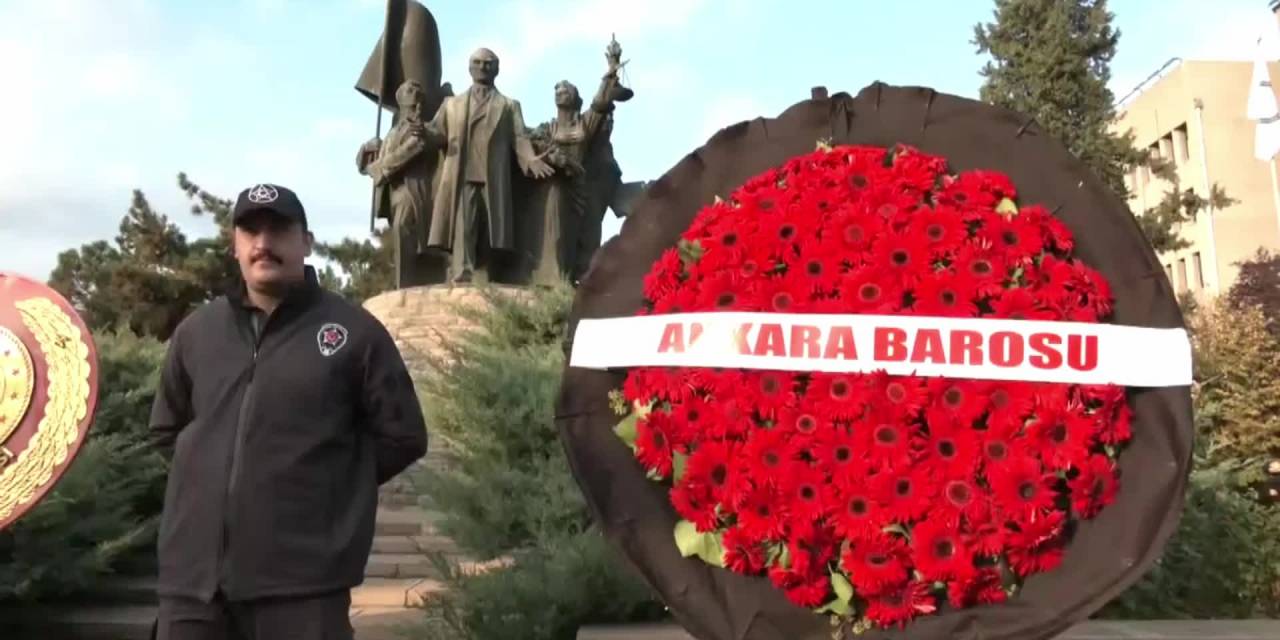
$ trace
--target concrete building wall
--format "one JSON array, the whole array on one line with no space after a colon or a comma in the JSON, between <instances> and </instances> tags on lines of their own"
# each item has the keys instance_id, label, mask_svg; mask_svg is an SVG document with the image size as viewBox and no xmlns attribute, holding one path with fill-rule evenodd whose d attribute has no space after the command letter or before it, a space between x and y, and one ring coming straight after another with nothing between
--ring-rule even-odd
<instances>
[{"instance_id":1,"label":"concrete building wall","mask_svg":"<svg viewBox=\"0 0 1280 640\"><path fill-rule=\"evenodd\" d=\"M1227 291L1239 270L1234 264L1253 255L1259 247L1280 251L1280 204L1276 180L1277 163L1260 161L1254 157L1254 124L1245 114L1252 69L1250 62L1184 61L1165 68L1160 76L1122 104L1114 128L1119 131L1132 130L1136 145L1173 162L1181 189L1192 189L1198 194L1207 195L1212 184L1218 184L1236 203L1223 209L1199 214L1194 222L1180 226L1179 233L1192 246L1159 256L1176 290L1211 296ZM1131 172L1128 181L1132 194L1130 205L1136 213L1156 205L1173 185L1141 168ZM1269 65L1272 78L1280 78L1280 62Z\"/></svg>"}]
</instances>

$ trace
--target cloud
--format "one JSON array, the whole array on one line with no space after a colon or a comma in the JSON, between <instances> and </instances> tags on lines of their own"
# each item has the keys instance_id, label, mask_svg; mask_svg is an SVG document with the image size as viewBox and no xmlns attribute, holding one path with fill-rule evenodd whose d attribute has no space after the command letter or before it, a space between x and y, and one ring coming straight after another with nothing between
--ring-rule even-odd
<instances>
[{"instance_id":1,"label":"cloud","mask_svg":"<svg viewBox=\"0 0 1280 640\"><path fill-rule=\"evenodd\" d=\"M705 4L705 0L653 0L626 3L615 0L589 0L572 4L545 0L516 0L492 14L510 17L497 21L493 33L472 39L464 49L467 53L480 46L487 46L495 50L502 61L502 74L514 85L529 69L534 68L553 50L571 47L585 42L600 43L602 56L607 34L614 34L623 43L686 27Z\"/></svg>"}]
</instances>

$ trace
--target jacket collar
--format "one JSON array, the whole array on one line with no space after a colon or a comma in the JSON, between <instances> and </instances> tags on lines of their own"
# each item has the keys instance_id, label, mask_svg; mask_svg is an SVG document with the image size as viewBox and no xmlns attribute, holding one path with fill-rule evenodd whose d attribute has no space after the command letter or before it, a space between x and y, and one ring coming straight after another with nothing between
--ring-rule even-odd
<instances>
[{"instance_id":1,"label":"jacket collar","mask_svg":"<svg viewBox=\"0 0 1280 640\"><path fill-rule=\"evenodd\" d=\"M316 270L310 265L305 265L304 270L304 279L290 286L281 300L280 308L290 307L296 305L304 305L314 300L322 291ZM239 309L244 309L253 307L248 298L247 285L241 276L237 276L232 284L228 289L226 294L233 307Z\"/></svg>"}]
</instances>

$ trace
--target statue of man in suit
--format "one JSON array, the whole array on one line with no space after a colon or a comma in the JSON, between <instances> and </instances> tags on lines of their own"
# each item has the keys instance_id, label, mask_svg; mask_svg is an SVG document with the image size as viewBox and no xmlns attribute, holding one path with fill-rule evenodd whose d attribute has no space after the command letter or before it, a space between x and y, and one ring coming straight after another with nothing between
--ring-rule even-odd
<instances>
[{"instance_id":1,"label":"statue of man in suit","mask_svg":"<svg viewBox=\"0 0 1280 640\"><path fill-rule=\"evenodd\" d=\"M537 155L529 139L519 102L500 93L494 85L499 69L499 59L490 49L481 48L470 56L469 69L474 84L458 96L447 97L426 128L443 148L428 235L428 245L451 251L450 276L452 282L459 283L486 279L493 250L508 251L513 250L515 231L512 192L512 156L525 176L542 179L553 175L553 169Z\"/></svg>"}]
</instances>

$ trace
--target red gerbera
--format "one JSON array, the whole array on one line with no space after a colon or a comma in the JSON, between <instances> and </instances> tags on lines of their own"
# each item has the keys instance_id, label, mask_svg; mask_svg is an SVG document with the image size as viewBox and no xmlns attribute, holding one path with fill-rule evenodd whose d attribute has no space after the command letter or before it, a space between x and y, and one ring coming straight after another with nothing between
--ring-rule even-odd
<instances>
[{"instance_id":1,"label":"red gerbera","mask_svg":"<svg viewBox=\"0 0 1280 640\"><path fill-rule=\"evenodd\" d=\"M925 580L940 581L961 578L974 572L971 553L960 529L959 524L943 518L929 517L915 525L912 529L911 548L914 565Z\"/></svg>"},{"instance_id":2,"label":"red gerbera","mask_svg":"<svg viewBox=\"0 0 1280 640\"><path fill-rule=\"evenodd\" d=\"M899 587L907 581L909 575L905 561L907 557L907 547L901 540L878 532L849 543L841 557L841 566L859 595L866 597L874 596Z\"/></svg>"},{"instance_id":3,"label":"red gerbera","mask_svg":"<svg viewBox=\"0 0 1280 640\"><path fill-rule=\"evenodd\" d=\"M849 540L859 540L879 533L888 522L881 505L875 498L865 475L858 470L836 477L826 490L825 510L834 526L836 533Z\"/></svg>"},{"instance_id":4,"label":"red gerbera","mask_svg":"<svg viewBox=\"0 0 1280 640\"><path fill-rule=\"evenodd\" d=\"M1077 468L1078 474L1069 481L1073 510L1083 518L1091 518L1114 501L1118 488L1116 482L1116 470L1114 464L1107 457L1095 454Z\"/></svg>"},{"instance_id":5,"label":"red gerbera","mask_svg":"<svg viewBox=\"0 0 1280 640\"><path fill-rule=\"evenodd\" d=\"M1020 576L1024 577L1036 573L1040 573L1054 569L1061 563L1064 548L1063 527L1065 523L1065 515L1058 510L1018 523L1018 530L1009 534L1008 553L1011 568Z\"/></svg>"},{"instance_id":6,"label":"red gerbera","mask_svg":"<svg viewBox=\"0 0 1280 640\"><path fill-rule=\"evenodd\" d=\"M952 607L962 608L978 604L998 604L1006 601L1008 596L1003 586L1001 576L996 568L984 567L971 574L949 583L948 588L948 600Z\"/></svg>"},{"instance_id":7,"label":"red gerbera","mask_svg":"<svg viewBox=\"0 0 1280 640\"><path fill-rule=\"evenodd\" d=\"M913 220L909 228L910 235L925 238L934 259L948 256L962 245L968 236L968 229L955 209L946 205L935 205L935 207L923 209Z\"/></svg>"},{"instance_id":8,"label":"red gerbera","mask_svg":"<svg viewBox=\"0 0 1280 640\"><path fill-rule=\"evenodd\" d=\"M719 516L717 512L718 502L712 487L706 484L691 482L687 473L685 479L678 483L670 490L669 494L672 504L681 517L694 523L698 531L703 532L716 530L719 526Z\"/></svg>"},{"instance_id":9,"label":"red gerbera","mask_svg":"<svg viewBox=\"0 0 1280 640\"><path fill-rule=\"evenodd\" d=\"M986 475L991 484L997 505L1002 513L1019 523L1025 522L1052 510L1055 496L1053 487L1056 477L1052 474L1045 471L1038 460L1024 454L1020 454L1000 464L988 466Z\"/></svg>"},{"instance_id":10,"label":"red gerbera","mask_svg":"<svg viewBox=\"0 0 1280 640\"><path fill-rule=\"evenodd\" d=\"M898 279L893 277L883 268L864 267L851 272L843 281L840 291L840 299L847 311L852 313L881 314L893 313L900 309L903 301L903 289Z\"/></svg>"},{"instance_id":11,"label":"red gerbera","mask_svg":"<svg viewBox=\"0 0 1280 640\"><path fill-rule=\"evenodd\" d=\"M792 462L783 469L782 485L790 507L791 519L801 522L811 522L825 513L825 505L823 499L826 483L826 476L822 470L802 462Z\"/></svg>"},{"instance_id":12,"label":"red gerbera","mask_svg":"<svg viewBox=\"0 0 1280 640\"><path fill-rule=\"evenodd\" d=\"M973 279L962 272L940 271L921 277L913 290L914 302L912 310L921 315L948 317L970 317L977 314L977 286Z\"/></svg>"},{"instance_id":13,"label":"red gerbera","mask_svg":"<svg viewBox=\"0 0 1280 640\"><path fill-rule=\"evenodd\" d=\"M664 477L670 475L672 471L672 444L667 432L673 424L666 412L656 411L637 421L636 457L646 469L653 471Z\"/></svg>"},{"instance_id":14,"label":"red gerbera","mask_svg":"<svg viewBox=\"0 0 1280 640\"><path fill-rule=\"evenodd\" d=\"M776 484L781 477L781 473L788 464L796 459L798 454L798 445L787 431L779 428L765 430L761 429L753 430L742 450L741 462L745 475L754 479L757 484L763 483Z\"/></svg>"},{"instance_id":15,"label":"red gerbera","mask_svg":"<svg viewBox=\"0 0 1280 640\"><path fill-rule=\"evenodd\" d=\"M740 503L750 489L749 479L735 463L741 447L726 441L711 441L700 444L689 456L683 482L707 487L716 502L732 505Z\"/></svg>"},{"instance_id":16,"label":"red gerbera","mask_svg":"<svg viewBox=\"0 0 1280 640\"><path fill-rule=\"evenodd\" d=\"M902 626L919 615L930 614L937 610L936 601L929 591L928 584L916 581L912 581L901 587L869 599L866 614L867 618L884 627Z\"/></svg>"},{"instance_id":17,"label":"red gerbera","mask_svg":"<svg viewBox=\"0 0 1280 640\"><path fill-rule=\"evenodd\" d=\"M886 233L872 243L875 263L883 266L900 282L907 286L912 285L931 270L931 256L929 246L921 237L908 233Z\"/></svg>"},{"instance_id":18,"label":"red gerbera","mask_svg":"<svg viewBox=\"0 0 1280 640\"><path fill-rule=\"evenodd\" d=\"M1093 440L1093 422L1086 416L1074 411L1069 411L1060 404L1035 408L1027 427L1028 436L1039 457L1049 469L1064 470L1072 466L1080 466L1089 456L1089 449Z\"/></svg>"},{"instance_id":19,"label":"red gerbera","mask_svg":"<svg viewBox=\"0 0 1280 640\"><path fill-rule=\"evenodd\" d=\"M923 516L932 508L937 497L937 481L933 470L930 466L921 465L907 470L897 470L897 472L881 471L872 478L872 487L878 501L885 506L885 512L889 519L901 523L908 523Z\"/></svg>"},{"instance_id":20,"label":"red gerbera","mask_svg":"<svg viewBox=\"0 0 1280 640\"><path fill-rule=\"evenodd\" d=\"M746 574L754 574L764 570L766 557L763 539L754 535L741 527L731 527L723 533L724 561L726 567L735 572Z\"/></svg>"},{"instance_id":21,"label":"red gerbera","mask_svg":"<svg viewBox=\"0 0 1280 640\"><path fill-rule=\"evenodd\" d=\"M753 488L746 494L746 498L736 511L738 523L750 537L761 539L775 539L783 537L789 513L789 502L781 499L783 494L774 484L763 484Z\"/></svg>"}]
</instances>

